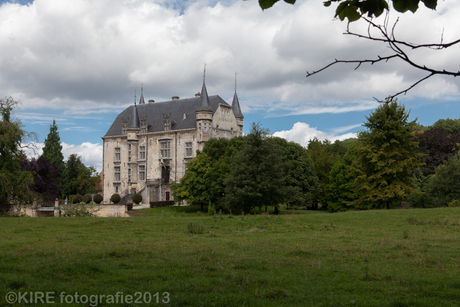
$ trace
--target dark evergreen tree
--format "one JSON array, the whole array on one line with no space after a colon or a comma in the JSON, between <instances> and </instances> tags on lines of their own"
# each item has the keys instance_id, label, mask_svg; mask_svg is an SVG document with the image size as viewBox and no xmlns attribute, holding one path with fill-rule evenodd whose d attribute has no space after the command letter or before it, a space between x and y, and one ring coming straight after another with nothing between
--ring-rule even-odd
<instances>
[{"instance_id":1,"label":"dark evergreen tree","mask_svg":"<svg viewBox=\"0 0 460 307\"><path fill-rule=\"evenodd\" d=\"M53 124L50 127L50 131L44 143L45 145L43 148L43 156L48 159L49 163L56 165L62 171L64 168L64 158L62 152L62 147L58 130L55 120L53 120Z\"/></svg>"},{"instance_id":2,"label":"dark evergreen tree","mask_svg":"<svg viewBox=\"0 0 460 307\"><path fill-rule=\"evenodd\" d=\"M225 198L228 207L234 211L243 211L247 214L253 207L258 207L261 214L262 206L276 206L285 198L286 192L286 185L284 176L284 169L286 165L282 160L282 154L274 142L268 140L268 130L262 129L259 124L252 123L251 132L245 138L245 145L242 150L237 153L234 158L229 175L224 182L226 186L226 193Z\"/></svg>"},{"instance_id":3,"label":"dark evergreen tree","mask_svg":"<svg viewBox=\"0 0 460 307\"><path fill-rule=\"evenodd\" d=\"M364 125L368 130L359 134L360 142L358 148L359 174L355 182L356 191L362 195L359 199L352 203L357 209L389 208L394 204L405 199L414 190L411 186L414 171L421 165L420 158L421 154L417 152L418 146L417 142L410 141L414 136L415 121L408 122L409 112L405 112L405 107L394 101L388 101L377 108L367 119Z\"/></svg>"}]
</instances>

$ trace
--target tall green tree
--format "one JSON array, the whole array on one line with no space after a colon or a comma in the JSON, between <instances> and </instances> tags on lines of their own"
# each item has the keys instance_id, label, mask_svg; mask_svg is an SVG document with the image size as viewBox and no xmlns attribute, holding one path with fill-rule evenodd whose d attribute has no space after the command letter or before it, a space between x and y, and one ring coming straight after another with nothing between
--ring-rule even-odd
<instances>
[{"instance_id":1,"label":"tall green tree","mask_svg":"<svg viewBox=\"0 0 460 307\"><path fill-rule=\"evenodd\" d=\"M173 183L171 187L175 201L180 201L185 200L189 203L201 204L203 211L203 204L218 204L224 195L225 189L224 181L230 171L230 166L234 155L245 145L242 137L236 137L229 140L224 138L218 139L213 138L206 142L203 152L198 152L196 157L187 163L186 173L179 183Z\"/></svg>"},{"instance_id":2,"label":"tall green tree","mask_svg":"<svg viewBox=\"0 0 460 307\"><path fill-rule=\"evenodd\" d=\"M353 143L349 148L345 155L332 168L329 177L329 183L326 190L329 211L333 212L344 211L354 208L352 202L359 198L359 197L354 188L354 182L358 175L355 164L358 158L357 144Z\"/></svg>"},{"instance_id":3,"label":"tall green tree","mask_svg":"<svg viewBox=\"0 0 460 307\"><path fill-rule=\"evenodd\" d=\"M286 196L285 203L289 206L302 206L313 207L320 191L320 187L319 182L314 170L314 165L312 160L309 155L308 151L304 147L297 143L288 141L282 138L276 137L272 137L270 140L275 143L282 155L283 161L288 162L289 166L284 169L285 184L289 190Z\"/></svg>"},{"instance_id":4,"label":"tall green tree","mask_svg":"<svg viewBox=\"0 0 460 307\"><path fill-rule=\"evenodd\" d=\"M435 128L444 128L447 132L449 136L449 137L456 134L460 134L460 118L458 119L452 119L449 118L445 119L440 119L434 123L432 127Z\"/></svg>"},{"instance_id":5,"label":"tall green tree","mask_svg":"<svg viewBox=\"0 0 460 307\"><path fill-rule=\"evenodd\" d=\"M27 141L30 136L23 128L19 120L12 120L12 110L18 106L19 102L10 97L6 97L0 100L0 111L1 115L0 128L0 205L4 206L12 202L20 202L26 200L28 185L33 182L32 172L26 171L22 171L20 163L21 159L24 155L21 149L21 143Z\"/></svg>"},{"instance_id":6,"label":"tall green tree","mask_svg":"<svg viewBox=\"0 0 460 307\"><path fill-rule=\"evenodd\" d=\"M229 176L225 179L226 191L225 199L228 206L232 210L248 212L255 207L259 207L259 214L262 210L262 206L275 206L282 202L285 197L286 191L286 185L284 176L283 176L286 165L282 159L282 155L275 143L269 140L268 130L261 128L260 124L252 123L251 132L245 138L245 146L234 157Z\"/></svg>"},{"instance_id":7,"label":"tall green tree","mask_svg":"<svg viewBox=\"0 0 460 307\"><path fill-rule=\"evenodd\" d=\"M62 178L63 196L67 197L78 194L83 195L89 193L97 193L96 186L99 183L100 179L95 168L91 166L89 167L85 166L82 161L81 157L76 154L71 154L66 162Z\"/></svg>"},{"instance_id":8,"label":"tall green tree","mask_svg":"<svg viewBox=\"0 0 460 307\"><path fill-rule=\"evenodd\" d=\"M45 140L43 150L43 156L48 159L49 163L56 165L62 171L64 168L64 157L62 153L62 147L58 130L55 120L53 120L53 124L50 127L50 131Z\"/></svg>"},{"instance_id":9,"label":"tall green tree","mask_svg":"<svg viewBox=\"0 0 460 307\"><path fill-rule=\"evenodd\" d=\"M409 140L412 138L416 120L408 121L409 115L404 106L399 104L395 101L388 101L377 108L367 119L364 125L369 130L359 133L360 144L358 148L359 174L355 182L356 191L362 195L353 203L357 209L389 208L396 203L405 199L413 190L411 186L414 171L421 165L420 158L421 154L417 152L418 143Z\"/></svg>"}]
</instances>

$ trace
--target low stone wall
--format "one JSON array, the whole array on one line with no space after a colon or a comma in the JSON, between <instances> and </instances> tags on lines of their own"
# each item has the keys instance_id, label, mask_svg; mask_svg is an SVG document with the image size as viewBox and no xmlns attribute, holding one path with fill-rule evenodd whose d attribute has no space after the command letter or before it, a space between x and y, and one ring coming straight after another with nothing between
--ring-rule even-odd
<instances>
[{"instance_id":1,"label":"low stone wall","mask_svg":"<svg viewBox=\"0 0 460 307\"><path fill-rule=\"evenodd\" d=\"M46 207L42 207L39 205L34 204L32 205L22 205L16 206L14 205L10 207L10 211L17 215L33 217L46 217L51 216L60 217L60 210L64 210L65 206ZM95 210L94 215L98 217L129 217L128 210L126 205L108 204L96 204L91 206Z\"/></svg>"}]
</instances>

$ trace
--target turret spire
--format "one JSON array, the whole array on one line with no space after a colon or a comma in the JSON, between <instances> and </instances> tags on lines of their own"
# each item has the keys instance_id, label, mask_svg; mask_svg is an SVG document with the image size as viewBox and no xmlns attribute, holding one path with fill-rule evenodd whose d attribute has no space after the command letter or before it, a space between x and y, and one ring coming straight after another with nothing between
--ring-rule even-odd
<instances>
[{"instance_id":1,"label":"turret spire","mask_svg":"<svg viewBox=\"0 0 460 307\"><path fill-rule=\"evenodd\" d=\"M143 93L143 83L141 83L141 94L140 98L139 105L144 104L145 104Z\"/></svg>"}]
</instances>

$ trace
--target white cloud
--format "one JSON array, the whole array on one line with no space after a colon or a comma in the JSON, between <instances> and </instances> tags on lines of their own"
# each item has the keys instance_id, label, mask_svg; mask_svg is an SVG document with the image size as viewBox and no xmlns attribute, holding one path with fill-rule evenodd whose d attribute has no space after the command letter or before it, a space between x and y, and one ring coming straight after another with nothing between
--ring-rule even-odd
<instances>
[{"instance_id":1,"label":"white cloud","mask_svg":"<svg viewBox=\"0 0 460 307\"><path fill-rule=\"evenodd\" d=\"M64 143L61 143L62 147L62 152L64 157L64 161L68 159L71 154L76 154L82 157L82 162L87 166L92 166L96 168L98 172L102 172L102 160L103 146L98 143L94 144L89 142L85 142L81 144L77 145L73 145L62 142ZM29 148L24 148L26 155L30 158L36 158L42 155L43 151L44 143L39 143L34 142L30 144Z\"/></svg>"},{"instance_id":2,"label":"white cloud","mask_svg":"<svg viewBox=\"0 0 460 307\"><path fill-rule=\"evenodd\" d=\"M354 65L337 65L317 75L306 78L306 71L317 70L337 58L344 59L374 58L388 53L386 46L342 34L346 28L346 23L331 19L335 9L324 7L320 0L298 0L294 6L279 2L274 8L262 11L256 1L190 1L182 2L154 1L116 1L102 0L95 2L80 0L35 0L29 6L7 3L0 6L0 24L2 31L0 37L0 91L23 101L26 109L48 108L65 109L82 114L92 113L92 109L120 108L131 103L134 90L143 82L146 99L165 100L172 96L191 97L200 89L203 64L208 63L208 92L231 98L234 72L239 71L238 87L244 110L256 110L258 105L275 101L286 108L302 104L310 106L327 102L328 106L316 105L316 112L331 112L376 97L380 99L405 88L425 75L419 71L396 61L363 66L353 71ZM460 23L460 2L453 0L438 2L438 11L432 11L421 7L417 14L405 13L396 28L396 37L417 42L438 42L444 30L444 41L456 40ZM432 98L435 89L437 99L459 94L460 81L451 78L443 83L435 79L424 82L424 89L409 92L408 99L418 96ZM438 67L455 68L459 67L458 46L441 51L415 51L415 59ZM367 31L366 23L361 21L351 24L352 29ZM401 15L392 10L392 20Z\"/></svg>"},{"instance_id":3,"label":"white cloud","mask_svg":"<svg viewBox=\"0 0 460 307\"><path fill-rule=\"evenodd\" d=\"M329 133L323 131L317 130L317 128L310 127L309 124L305 123L298 122L294 124L291 130L285 130L273 133L274 136L280 137L284 138L289 141L293 141L305 147L308 145L309 141L316 137L320 140L325 140L327 139L333 142L337 140L343 140L356 137L356 133L352 133L350 132L345 134ZM348 126L349 130L353 128L353 126ZM344 132L343 129L338 133Z\"/></svg>"}]
</instances>

